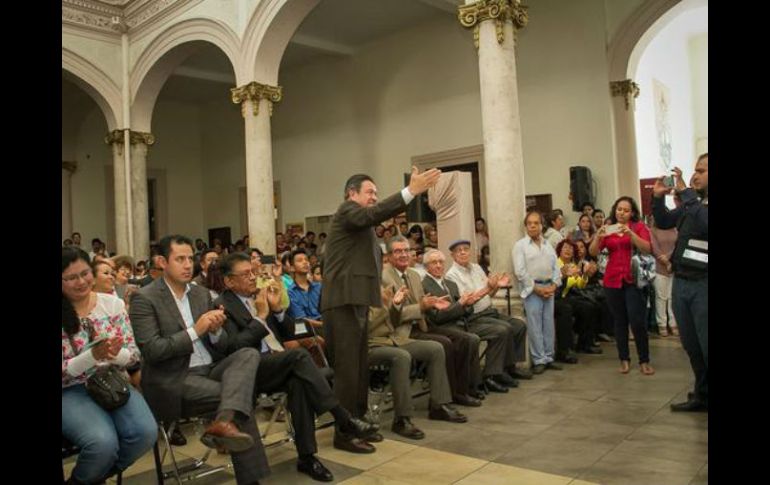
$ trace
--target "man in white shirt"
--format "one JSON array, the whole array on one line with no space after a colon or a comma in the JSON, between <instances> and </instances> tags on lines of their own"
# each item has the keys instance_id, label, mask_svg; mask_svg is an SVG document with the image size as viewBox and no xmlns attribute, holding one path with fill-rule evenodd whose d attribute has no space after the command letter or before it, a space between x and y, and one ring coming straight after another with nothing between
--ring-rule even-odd
<instances>
[{"instance_id":1,"label":"man in white shirt","mask_svg":"<svg viewBox=\"0 0 770 485\"><path fill-rule=\"evenodd\" d=\"M526 324L522 321L513 317L503 315L493 307L490 295L494 295L500 286L505 286L510 278L503 274L490 274L489 279L480 266L471 262L470 240L459 240L452 243L449 247L455 264L450 268L445 277L457 284L460 293L473 293L476 302L473 306L473 313L467 317L468 331L478 334L483 340L492 329L497 332L505 331L501 338L504 343L502 355L487 355L484 376L491 377L496 383L511 387L518 387L518 382L514 377L530 379L532 374L529 370L517 368L516 363L526 361L525 344L527 331Z\"/></svg>"},{"instance_id":2,"label":"man in white shirt","mask_svg":"<svg viewBox=\"0 0 770 485\"><path fill-rule=\"evenodd\" d=\"M547 228L544 233L544 237L550 244L554 249L558 243L566 237L562 232L565 227L564 217L560 210L557 209L550 212L546 220Z\"/></svg>"},{"instance_id":3,"label":"man in white shirt","mask_svg":"<svg viewBox=\"0 0 770 485\"><path fill-rule=\"evenodd\" d=\"M543 217L538 211L530 211L525 218L526 236L515 243L512 253L515 274L519 282L520 294L523 299L527 321L528 335L533 364L532 372L539 375L546 369L561 370L560 366L554 363L555 327L554 318L554 296L561 279L555 251L542 236Z\"/></svg>"}]
</instances>

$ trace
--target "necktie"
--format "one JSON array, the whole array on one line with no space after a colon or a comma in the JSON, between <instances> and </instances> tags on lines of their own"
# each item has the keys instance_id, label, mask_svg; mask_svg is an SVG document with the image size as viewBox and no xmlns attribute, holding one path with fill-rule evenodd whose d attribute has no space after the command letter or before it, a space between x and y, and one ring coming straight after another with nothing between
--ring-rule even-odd
<instances>
[{"instance_id":1,"label":"necktie","mask_svg":"<svg viewBox=\"0 0 770 485\"><path fill-rule=\"evenodd\" d=\"M448 287L443 279L442 278L441 284L443 288L446 292L449 298L450 303L451 302L454 302L454 299Z\"/></svg>"},{"instance_id":2,"label":"necktie","mask_svg":"<svg viewBox=\"0 0 770 485\"><path fill-rule=\"evenodd\" d=\"M254 301L250 299L248 307L251 314L260 324L264 326L268 333L263 339L261 351L262 353L273 352L282 352L284 349L265 321L257 317L257 313Z\"/></svg>"},{"instance_id":3,"label":"necktie","mask_svg":"<svg viewBox=\"0 0 770 485\"><path fill-rule=\"evenodd\" d=\"M404 272L402 275L402 279L405 285L409 291L408 292L406 296L407 301L414 303L414 300L411 287L408 280L407 274Z\"/></svg>"}]
</instances>

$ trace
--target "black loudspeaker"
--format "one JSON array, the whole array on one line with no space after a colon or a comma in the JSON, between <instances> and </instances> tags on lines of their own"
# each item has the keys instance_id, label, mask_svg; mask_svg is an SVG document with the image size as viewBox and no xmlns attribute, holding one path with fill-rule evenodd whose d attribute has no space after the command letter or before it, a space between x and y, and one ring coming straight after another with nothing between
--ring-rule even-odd
<instances>
[{"instance_id":1,"label":"black loudspeaker","mask_svg":"<svg viewBox=\"0 0 770 485\"><path fill-rule=\"evenodd\" d=\"M581 213L583 204L588 203L594 204L592 175L589 168L584 166L574 166L570 168L570 190L572 197L572 210Z\"/></svg>"},{"instance_id":2,"label":"black loudspeaker","mask_svg":"<svg viewBox=\"0 0 770 485\"><path fill-rule=\"evenodd\" d=\"M434 211L430 207L428 203L428 194L426 192L417 196L408 205L406 211L408 222L432 222L436 221L436 216ZM404 182L405 186L408 186L411 175L410 173L404 173Z\"/></svg>"}]
</instances>

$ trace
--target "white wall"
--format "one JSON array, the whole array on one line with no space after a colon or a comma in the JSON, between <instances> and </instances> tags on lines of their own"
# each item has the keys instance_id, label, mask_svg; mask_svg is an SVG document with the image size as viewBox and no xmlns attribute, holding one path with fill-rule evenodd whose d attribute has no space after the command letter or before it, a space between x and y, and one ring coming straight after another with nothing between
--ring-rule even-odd
<instances>
[{"instance_id":1,"label":"white wall","mask_svg":"<svg viewBox=\"0 0 770 485\"><path fill-rule=\"evenodd\" d=\"M695 137L695 148L696 156L708 150L708 33L703 33L689 38L688 51L690 62L690 69L692 84L692 99Z\"/></svg>"},{"instance_id":2,"label":"white wall","mask_svg":"<svg viewBox=\"0 0 770 485\"><path fill-rule=\"evenodd\" d=\"M658 33L641 56L635 80L640 86L640 95L637 99L635 120L640 179L662 175L668 169L663 164L659 155L653 94L653 79L660 81L670 89L669 117L672 139L672 165L682 168L686 181L691 176L696 155L695 148L696 135L694 119L698 119L707 139L707 104L703 104L703 99L707 97L707 65L702 65L707 56L707 45L698 44L696 58L692 58L689 39L697 28L707 31L707 7L681 13ZM697 94L694 90L693 73L699 73L706 80L697 82ZM699 104L698 113L694 109L694 104Z\"/></svg>"},{"instance_id":3,"label":"white wall","mask_svg":"<svg viewBox=\"0 0 770 485\"><path fill-rule=\"evenodd\" d=\"M76 134L74 139L63 140L63 157L65 145L69 152L75 155L71 158L77 161L77 170L71 177L72 211L73 232L80 232L82 237L81 247L90 251L90 240L97 237L106 242L108 250L114 251L115 243L107 233L107 214L105 202L105 167L112 165L112 150L104 141L107 131L106 121L100 110L94 105L78 130L73 130Z\"/></svg>"},{"instance_id":4,"label":"white wall","mask_svg":"<svg viewBox=\"0 0 770 485\"><path fill-rule=\"evenodd\" d=\"M202 171L202 131L199 107L165 99L162 92L153 114L153 132L157 141L149 150L147 168L166 170L168 209L168 233L178 233L195 238L205 236L203 221L204 201L201 196L203 184Z\"/></svg>"},{"instance_id":5,"label":"white wall","mask_svg":"<svg viewBox=\"0 0 770 485\"><path fill-rule=\"evenodd\" d=\"M431 21L368 46L350 59L324 60L280 72L280 83L284 88L284 100L277 106L273 120L273 153L275 177L282 181L284 221L301 221L305 216L333 213L341 200L342 185L348 176L363 170L375 178L381 195L386 196L399 188L412 156L482 143L477 53L472 42L472 31L463 30L452 16ZM530 5L530 24L520 35L518 66L526 184L527 194L553 193L554 206L569 210L569 165L589 165L598 184L598 205L606 209L617 195L609 192L614 176L612 160L610 105L605 46L604 0L569 2L543 0ZM301 197L291 197L288 191L289 183Z\"/></svg>"}]
</instances>

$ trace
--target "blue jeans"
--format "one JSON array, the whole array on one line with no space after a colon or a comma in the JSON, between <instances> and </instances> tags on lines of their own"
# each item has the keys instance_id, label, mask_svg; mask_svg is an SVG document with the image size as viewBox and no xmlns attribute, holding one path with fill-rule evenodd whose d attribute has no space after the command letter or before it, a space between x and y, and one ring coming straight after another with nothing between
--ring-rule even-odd
<instances>
[{"instance_id":1,"label":"blue jeans","mask_svg":"<svg viewBox=\"0 0 770 485\"><path fill-rule=\"evenodd\" d=\"M62 388L62 435L74 444L81 448L72 476L77 480L84 483L93 483L105 479L109 472L125 470L152 447L158 436L157 424L148 406L140 393L131 386L129 401L123 406L110 412L106 411L90 398L83 384Z\"/></svg>"},{"instance_id":2,"label":"blue jeans","mask_svg":"<svg viewBox=\"0 0 770 485\"><path fill-rule=\"evenodd\" d=\"M524 303L527 322L527 332L531 355L534 365L544 365L554 361L555 328L554 313L554 297L545 299L537 295L533 292L525 298Z\"/></svg>"},{"instance_id":3,"label":"blue jeans","mask_svg":"<svg viewBox=\"0 0 770 485\"><path fill-rule=\"evenodd\" d=\"M695 384L694 388L696 399L708 405L708 277L698 280L686 280L675 276L673 280L672 299L673 311L680 330L680 336L683 346L689 357L692 368L695 375Z\"/></svg>"}]
</instances>

